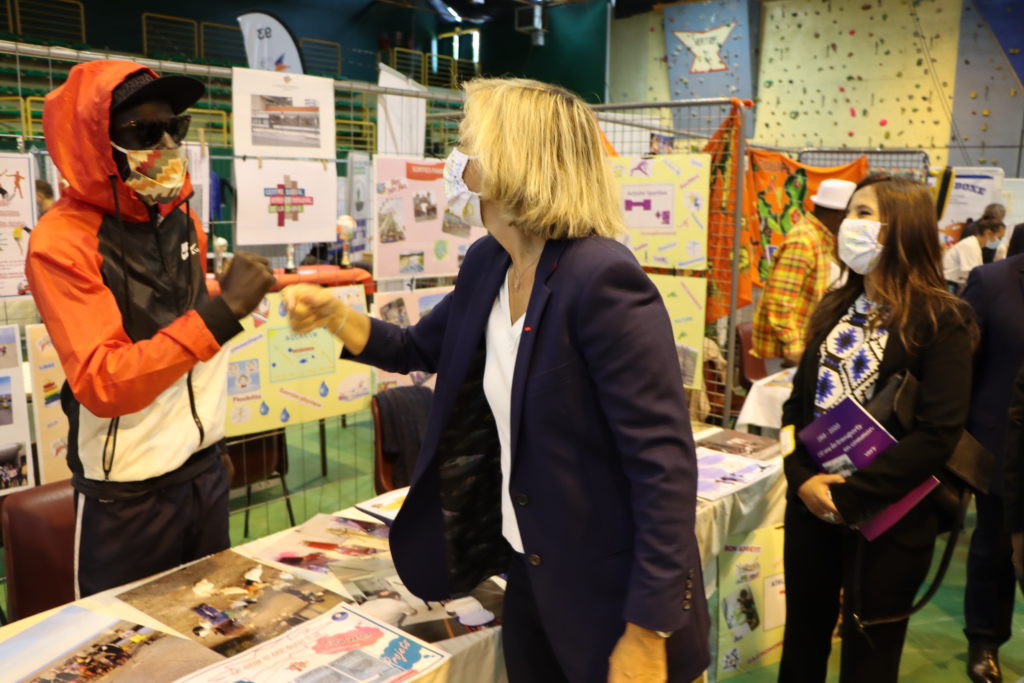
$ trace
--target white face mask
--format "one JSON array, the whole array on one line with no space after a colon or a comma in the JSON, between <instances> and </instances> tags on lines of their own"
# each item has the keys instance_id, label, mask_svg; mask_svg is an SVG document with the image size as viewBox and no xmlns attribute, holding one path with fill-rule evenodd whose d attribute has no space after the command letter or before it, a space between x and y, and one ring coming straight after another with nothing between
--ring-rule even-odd
<instances>
[{"instance_id":1,"label":"white face mask","mask_svg":"<svg viewBox=\"0 0 1024 683\"><path fill-rule=\"evenodd\" d=\"M176 199L185 181L187 170L187 158L184 146L143 150L128 150L120 147L112 142L113 147L126 155L130 172L125 184L133 190L148 204L161 203L168 203Z\"/></svg>"},{"instance_id":2,"label":"white face mask","mask_svg":"<svg viewBox=\"0 0 1024 683\"><path fill-rule=\"evenodd\" d=\"M881 223L877 221L861 219L847 219L843 220L839 228L837 237L839 258L855 272L862 275L869 273L876 265L882 252L883 247L878 240L881 228Z\"/></svg>"},{"instance_id":3,"label":"white face mask","mask_svg":"<svg viewBox=\"0 0 1024 683\"><path fill-rule=\"evenodd\" d=\"M457 149L453 148L445 163L443 175L447 205L446 212L472 226L484 227L482 219L480 200L480 194L472 191L467 187L463 178L463 174L467 164L472 157L466 155Z\"/></svg>"}]
</instances>

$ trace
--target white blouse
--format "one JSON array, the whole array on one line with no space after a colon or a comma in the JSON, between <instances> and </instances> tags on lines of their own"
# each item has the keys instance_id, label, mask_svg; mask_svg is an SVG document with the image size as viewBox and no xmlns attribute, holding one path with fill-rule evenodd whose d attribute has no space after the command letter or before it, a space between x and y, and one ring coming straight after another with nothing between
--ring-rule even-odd
<instances>
[{"instance_id":1,"label":"white blouse","mask_svg":"<svg viewBox=\"0 0 1024 683\"><path fill-rule=\"evenodd\" d=\"M966 284L969 274L974 268L983 264L982 248L976 236L972 235L963 239L947 250L943 256L943 266L944 276L947 281L962 285Z\"/></svg>"},{"instance_id":2,"label":"white blouse","mask_svg":"<svg viewBox=\"0 0 1024 683\"><path fill-rule=\"evenodd\" d=\"M500 446L500 463L502 474L501 505L503 535L516 552L523 553L524 549L508 486L511 468L511 392L514 371L525 315L521 316L514 324L510 322L510 308L507 274L492 308L486 328L486 356L483 389L496 423Z\"/></svg>"}]
</instances>

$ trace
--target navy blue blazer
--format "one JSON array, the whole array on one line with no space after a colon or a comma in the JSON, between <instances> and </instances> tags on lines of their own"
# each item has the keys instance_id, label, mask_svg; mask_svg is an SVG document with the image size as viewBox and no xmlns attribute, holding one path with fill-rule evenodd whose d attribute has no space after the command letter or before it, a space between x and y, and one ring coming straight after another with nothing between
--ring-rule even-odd
<instances>
[{"instance_id":1,"label":"navy blue blazer","mask_svg":"<svg viewBox=\"0 0 1024 683\"><path fill-rule=\"evenodd\" d=\"M532 586L545 628L571 681L594 680L607 670L607 657L628 621L653 630L676 632L669 642L670 680L691 681L707 667L709 621L694 530L697 462L671 325L660 295L627 248L610 239L549 240L539 260L516 361L512 385L510 490L530 567ZM469 248L454 290L415 326L406 328L373 319L367 348L354 359L396 372L423 370L437 373L435 397L409 495L391 531L391 550L400 576L410 590L424 599L439 600L471 590L480 580L506 569L509 549L501 534L499 447L493 419L482 389L486 323L511 259L495 239L487 235Z\"/></svg>"},{"instance_id":2,"label":"navy blue blazer","mask_svg":"<svg viewBox=\"0 0 1024 683\"><path fill-rule=\"evenodd\" d=\"M968 426L968 431L995 456L997 464L996 472L1001 473L1003 469L1009 420L1008 413L1016 373L1024 361L1024 254L972 269L962 296L974 309L981 334L981 340L975 353L974 380ZM1002 478L997 476L993 482L992 492L999 495L1002 491Z\"/></svg>"}]
</instances>

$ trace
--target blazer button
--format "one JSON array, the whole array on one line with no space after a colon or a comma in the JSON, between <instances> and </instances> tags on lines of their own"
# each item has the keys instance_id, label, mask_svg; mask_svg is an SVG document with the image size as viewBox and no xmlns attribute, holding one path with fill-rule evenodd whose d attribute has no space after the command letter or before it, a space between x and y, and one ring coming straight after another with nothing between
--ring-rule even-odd
<instances>
[{"instance_id":1,"label":"blazer button","mask_svg":"<svg viewBox=\"0 0 1024 683\"><path fill-rule=\"evenodd\" d=\"M695 577L695 570L691 568L688 572L688 576L691 580L692 579Z\"/></svg>"},{"instance_id":2,"label":"blazer button","mask_svg":"<svg viewBox=\"0 0 1024 683\"><path fill-rule=\"evenodd\" d=\"M692 579L688 579L686 582L686 588L690 589L693 587L693 583Z\"/></svg>"},{"instance_id":3,"label":"blazer button","mask_svg":"<svg viewBox=\"0 0 1024 683\"><path fill-rule=\"evenodd\" d=\"M682 604L682 606L684 610L688 610L691 608L691 604L690 600L684 600Z\"/></svg>"},{"instance_id":4,"label":"blazer button","mask_svg":"<svg viewBox=\"0 0 1024 683\"><path fill-rule=\"evenodd\" d=\"M520 506L526 506L529 501L529 497L525 494L518 494L515 499L517 504Z\"/></svg>"},{"instance_id":5,"label":"blazer button","mask_svg":"<svg viewBox=\"0 0 1024 683\"><path fill-rule=\"evenodd\" d=\"M686 590L684 594L684 598L688 601L692 598L692 591L688 590Z\"/></svg>"},{"instance_id":6,"label":"blazer button","mask_svg":"<svg viewBox=\"0 0 1024 683\"><path fill-rule=\"evenodd\" d=\"M541 558L538 554L530 554L527 558L528 563L533 566L540 566L542 561Z\"/></svg>"}]
</instances>

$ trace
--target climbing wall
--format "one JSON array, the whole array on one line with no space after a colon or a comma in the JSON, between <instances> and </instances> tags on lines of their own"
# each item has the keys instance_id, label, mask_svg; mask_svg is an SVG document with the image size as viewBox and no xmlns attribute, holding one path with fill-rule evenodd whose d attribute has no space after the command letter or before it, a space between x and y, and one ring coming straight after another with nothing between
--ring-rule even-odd
<instances>
[{"instance_id":1,"label":"climbing wall","mask_svg":"<svg viewBox=\"0 0 1024 683\"><path fill-rule=\"evenodd\" d=\"M757 105L755 143L793 148L812 147L921 147L929 153L932 165L944 165L949 137L962 0L766 0L761 10L764 14Z\"/></svg>"},{"instance_id":2,"label":"climbing wall","mask_svg":"<svg viewBox=\"0 0 1024 683\"><path fill-rule=\"evenodd\" d=\"M615 103L665 101L669 99L668 80L662 16L661 12L649 12L620 19L612 21L611 60L609 92L610 101Z\"/></svg>"}]
</instances>

